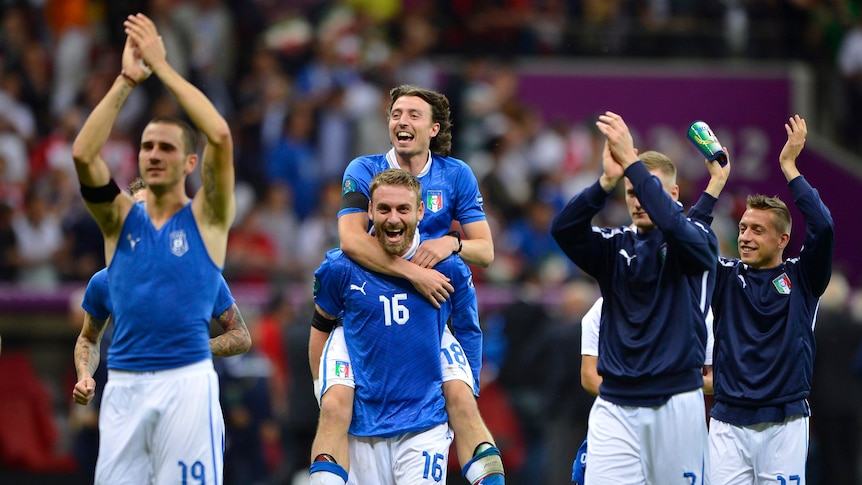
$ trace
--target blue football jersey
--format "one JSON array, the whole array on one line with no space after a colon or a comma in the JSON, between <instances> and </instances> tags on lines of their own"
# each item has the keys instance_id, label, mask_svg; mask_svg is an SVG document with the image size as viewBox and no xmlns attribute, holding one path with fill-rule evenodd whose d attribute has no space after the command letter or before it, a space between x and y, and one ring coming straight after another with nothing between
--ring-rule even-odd
<instances>
[{"instance_id":1,"label":"blue football jersey","mask_svg":"<svg viewBox=\"0 0 862 485\"><path fill-rule=\"evenodd\" d=\"M453 221L459 221L462 225L486 219L483 207L483 199L479 191L477 181L471 169L461 160L432 154L427 165L417 177L422 187L422 199L425 205L425 215L419 226L421 237L428 239L435 239L446 235L450 230ZM345 170L342 185L342 195L351 192L360 192L370 201L369 188L372 178L378 173L391 168L399 168L393 149L388 153L360 157L353 160ZM338 216L368 210L355 208L344 208L339 211Z\"/></svg>"},{"instance_id":2,"label":"blue football jersey","mask_svg":"<svg viewBox=\"0 0 862 485\"><path fill-rule=\"evenodd\" d=\"M108 280L114 324L114 337L108 355L108 368L135 371L149 371L176 368L211 358L209 343L210 322L219 290L221 270L211 259L199 232L189 203L157 230L153 225L142 204L134 204L124 222L120 239L108 269Z\"/></svg>"},{"instance_id":3,"label":"blue football jersey","mask_svg":"<svg viewBox=\"0 0 862 485\"><path fill-rule=\"evenodd\" d=\"M456 290L438 310L406 280L372 272L355 263L337 249L328 252L325 260L315 273L314 297L316 304L329 314L342 315L345 339L350 357L355 385L354 407L350 433L356 436L388 437L424 430L447 421L442 390L442 372L440 364L440 344L444 327L452 315L456 338L465 324L455 324L455 314L467 315L481 348L481 334L479 330L475 293L469 268L459 257L450 257L438 264L436 268L450 278Z\"/></svg>"}]
</instances>

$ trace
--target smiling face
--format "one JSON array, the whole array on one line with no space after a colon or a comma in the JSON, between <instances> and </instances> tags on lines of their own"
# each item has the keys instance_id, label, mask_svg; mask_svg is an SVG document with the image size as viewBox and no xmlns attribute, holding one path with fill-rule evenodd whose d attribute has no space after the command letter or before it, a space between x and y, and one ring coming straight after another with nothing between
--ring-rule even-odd
<instances>
[{"instance_id":1,"label":"smiling face","mask_svg":"<svg viewBox=\"0 0 862 485\"><path fill-rule=\"evenodd\" d=\"M405 185L381 184L374 188L369 205L369 216L373 222L376 236L385 250L390 254L399 256L404 254L412 245L418 224L424 215L424 205L421 201L418 192Z\"/></svg>"},{"instance_id":2,"label":"smiling face","mask_svg":"<svg viewBox=\"0 0 862 485\"><path fill-rule=\"evenodd\" d=\"M147 186L157 192L183 183L186 175L192 172L197 160L196 155L187 153L183 138L183 131L180 126L163 122L151 122L144 128L139 155L139 167L140 173Z\"/></svg>"},{"instance_id":3,"label":"smiling face","mask_svg":"<svg viewBox=\"0 0 862 485\"><path fill-rule=\"evenodd\" d=\"M389 114L389 124L390 140L397 154L402 158L406 160L416 157L426 157L430 148L431 140L440 131L440 124L433 121L431 105L420 97L414 96L402 96L395 100Z\"/></svg>"},{"instance_id":4,"label":"smiling face","mask_svg":"<svg viewBox=\"0 0 862 485\"><path fill-rule=\"evenodd\" d=\"M789 232L780 231L777 226L774 213L768 210L748 208L743 215L739 224L738 249L741 261L753 268L763 269L776 267L782 262L783 252L789 241L790 237Z\"/></svg>"}]
</instances>

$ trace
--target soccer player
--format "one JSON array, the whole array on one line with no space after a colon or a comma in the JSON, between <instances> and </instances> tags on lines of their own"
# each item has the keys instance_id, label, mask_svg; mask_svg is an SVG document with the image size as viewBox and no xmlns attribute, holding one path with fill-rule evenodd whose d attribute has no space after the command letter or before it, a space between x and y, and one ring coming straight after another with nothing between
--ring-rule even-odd
<instances>
[{"instance_id":1,"label":"soccer player","mask_svg":"<svg viewBox=\"0 0 862 485\"><path fill-rule=\"evenodd\" d=\"M627 483L687 484L704 479L707 435L702 388L706 340L705 318L710 304L718 242L714 233L706 224L686 218L678 201L675 166L665 155L655 152L636 153L629 128L617 113L605 112L596 123L606 140L603 155L603 172L598 182L576 195L553 221L552 234L566 254L585 272L596 278L604 298L597 368L603 379L589 417L586 481L592 485ZM634 227L594 228L590 221L602 207L620 180L626 178L626 201Z\"/></svg>"},{"instance_id":2,"label":"soccer player","mask_svg":"<svg viewBox=\"0 0 862 485\"><path fill-rule=\"evenodd\" d=\"M443 370L440 365L440 343L449 318L456 335L464 330L474 331L478 326L478 312L471 272L463 260L453 255L436 264L436 268L450 280L454 290L448 299L439 303L439 309L407 280L369 270L350 259L340 250L331 250L315 275L315 320L331 325L341 315L344 345L329 337L324 352L324 366L337 368L336 372L321 374L321 395L325 396L329 386L355 388L349 434L349 452L354 463L349 483L372 483L384 485L445 483L448 453L452 438L448 425L442 389ZM388 169L375 176L369 189L371 200L368 211L378 243L387 253L408 259L416 256L421 239L417 227L426 212L418 179L403 169ZM345 484L349 475L341 465L330 460L319 460L312 463L309 476L313 485Z\"/></svg>"},{"instance_id":3,"label":"soccer player","mask_svg":"<svg viewBox=\"0 0 862 485\"><path fill-rule=\"evenodd\" d=\"M348 165L343 178L342 205L339 215L339 232L342 250L352 259L370 270L408 279L435 307L444 302L452 290L451 285L441 273L431 268L454 253L469 263L487 267L493 259L493 244L476 179L469 167L462 161L449 157L452 134L448 99L441 93L403 84L390 91L389 129L392 148L388 153L359 157ZM481 367L481 333L477 327L475 332L461 334L457 340L446 330L441 346L441 364L444 368L443 389L450 424L456 434L455 445L464 476L473 484L499 485L504 483L502 461L491 434L482 420L475 398L479 393L479 375ZM411 262L386 253L368 232L369 183L374 175L388 168L402 168L417 176L422 185L422 197L426 207L425 216L419 227L423 240ZM312 449L313 460L331 459L349 470L349 456L347 452L347 429L350 423L349 411L353 397L351 387L331 386L326 396L319 396L321 407L319 427ZM324 325L312 325L310 341L310 364L316 381L322 348L332 328ZM462 239L459 231L450 231L453 221L458 221L466 237ZM343 337L338 329L331 337L337 341Z\"/></svg>"},{"instance_id":4,"label":"soccer player","mask_svg":"<svg viewBox=\"0 0 862 485\"><path fill-rule=\"evenodd\" d=\"M73 144L72 152L84 202L100 227L105 240L109 290L113 304L114 338L107 364L109 373L100 414L100 445L95 484L167 483L193 480L197 483L213 484L222 482L224 423L218 399L218 380L213 368L209 337L210 321L226 251L228 230L235 216L233 146L229 126L202 92L182 78L167 61L163 42L152 20L141 14L129 15L123 24L127 37L122 56L122 69L106 95L91 112ZM151 120L143 130L139 155L139 170L146 183L147 204L137 204L113 182L109 169L99 153L132 89L153 73L172 94L196 127L207 137L201 158L197 154L197 131L181 120L161 118ZM203 186L190 200L185 191L185 182L200 160Z\"/></svg>"},{"instance_id":5,"label":"soccer player","mask_svg":"<svg viewBox=\"0 0 862 485\"><path fill-rule=\"evenodd\" d=\"M779 165L806 224L805 239L800 257L784 259L783 253L790 239L791 216L785 203L776 197L750 195L739 224L738 259L720 258L713 304L715 315L714 399L709 432L710 480L716 484L785 483L804 484L809 432L809 409L807 401L813 373L815 320L819 301L830 280L834 246L834 224L830 213L817 192L799 172L796 161L804 146L807 130L806 120L795 114L785 125L788 138L779 156ZM720 191L721 184L718 190L711 191L695 205L699 218L709 218Z\"/></svg>"}]
</instances>

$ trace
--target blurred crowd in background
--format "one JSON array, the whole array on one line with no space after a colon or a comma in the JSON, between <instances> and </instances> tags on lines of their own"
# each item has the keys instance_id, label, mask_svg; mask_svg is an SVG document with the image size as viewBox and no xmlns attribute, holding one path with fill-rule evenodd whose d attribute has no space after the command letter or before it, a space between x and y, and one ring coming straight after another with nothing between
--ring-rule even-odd
<instances>
[{"instance_id":1,"label":"blurred crowd in background","mask_svg":"<svg viewBox=\"0 0 862 485\"><path fill-rule=\"evenodd\" d=\"M504 454L510 484L565 483L574 453L584 436L591 398L579 387L580 319L599 293L563 255L549 235L550 220L573 194L598 178L602 140L590 120L549 120L517 98L519 58L655 58L802 61L813 67L818 118L808 124L849 151L862 148L862 13L856 0L355 0L333 1L311 0L3 0L0 9L0 283L41 292L87 279L105 265L101 233L81 202L70 147L84 118L118 76L125 15L141 11L155 20L173 66L205 92L232 126L236 152L238 216L230 235L224 274L231 286L260 288L267 296L265 305L241 307L254 337L252 353L218 362L228 434L225 480L227 484L285 483L306 464L317 415L306 364L311 277L327 250L338 246L337 219L342 171L353 157L389 150L386 116L389 89L403 82L441 91L451 99L454 125L453 155L470 164L480 184L495 243L496 260L485 270L474 268L486 334L482 410ZM862 336L862 294L838 272L819 316L810 483L832 483L825 474L839 469L848 484L858 472L861 387L850 366ZM139 132L150 117L180 113L156 81L143 83L130 97L102 154L121 188L136 176ZM60 419L61 445L85 468L91 459L93 415L79 409ZM734 256L737 213L720 214L714 226L723 238L722 255ZM621 197L597 224L624 223L628 216ZM67 415L71 376L53 399ZM683 179L681 202L689 206L701 191Z\"/></svg>"}]
</instances>

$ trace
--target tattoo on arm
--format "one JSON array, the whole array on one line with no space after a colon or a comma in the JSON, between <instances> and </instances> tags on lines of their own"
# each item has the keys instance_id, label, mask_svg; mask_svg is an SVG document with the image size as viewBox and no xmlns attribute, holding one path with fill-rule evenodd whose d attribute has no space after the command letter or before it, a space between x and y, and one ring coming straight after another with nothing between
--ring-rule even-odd
<instances>
[{"instance_id":1,"label":"tattoo on arm","mask_svg":"<svg viewBox=\"0 0 862 485\"><path fill-rule=\"evenodd\" d=\"M251 338L248 329L236 304L234 304L219 316L217 320L225 333L210 339L210 347L213 357L227 357L247 352L251 345Z\"/></svg>"},{"instance_id":2,"label":"tattoo on arm","mask_svg":"<svg viewBox=\"0 0 862 485\"><path fill-rule=\"evenodd\" d=\"M95 372L100 362L100 343L107 323L107 319L103 320L96 319L91 315L85 314L84 324L81 332L77 339L75 347L74 356L75 365L79 378L83 377L80 371L85 368L91 378Z\"/></svg>"}]
</instances>

